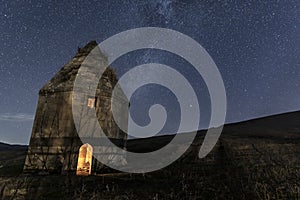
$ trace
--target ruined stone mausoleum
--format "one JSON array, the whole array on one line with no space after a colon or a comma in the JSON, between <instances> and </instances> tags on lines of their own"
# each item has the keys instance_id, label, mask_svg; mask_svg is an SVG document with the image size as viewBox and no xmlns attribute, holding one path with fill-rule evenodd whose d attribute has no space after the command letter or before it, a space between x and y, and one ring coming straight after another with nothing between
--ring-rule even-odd
<instances>
[{"instance_id":1,"label":"ruined stone mausoleum","mask_svg":"<svg viewBox=\"0 0 300 200\"><path fill-rule=\"evenodd\" d=\"M40 90L38 103L27 155L24 167L24 173L38 172L55 173L74 173L78 169L89 173L101 171L103 165L95 159L93 152L93 145L101 138L97 137L93 138L97 133L90 134L89 138L83 143L78 135L74 122L72 112L73 89L76 76L81 65L92 49L97 48L97 42L93 41L82 48L79 48L77 54ZM95 96L87 96L82 102L83 106L88 110L95 109L99 123L102 129L108 138L117 142L119 147L124 148L126 144L127 134L122 131L117 125L112 114L111 103L112 90L117 83L117 79L115 71L111 68L107 68L99 81ZM120 118L127 122L128 112L128 100L122 92L118 94L116 104ZM109 153L109 149L104 147L98 153L105 155ZM107 58L101 53L103 64L107 63ZM93 130L93 125L88 124L90 130ZM84 153L79 157L79 151ZM92 141L87 144L86 141Z\"/></svg>"}]
</instances>

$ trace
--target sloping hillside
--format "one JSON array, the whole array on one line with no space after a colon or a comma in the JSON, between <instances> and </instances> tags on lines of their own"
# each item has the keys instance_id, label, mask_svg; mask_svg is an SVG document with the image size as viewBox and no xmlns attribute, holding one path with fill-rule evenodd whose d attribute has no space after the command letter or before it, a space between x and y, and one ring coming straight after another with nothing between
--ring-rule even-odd
<instances>
[{"instance_id":1,"label":"sloping hillside","mask_svg":"<svg viewBox=\"0 0 300 200\"><path fill-rule=\"evenodd\" d=\"M245 136L250 137L248 136L263 137L271 137L280 139L287 138L300 138L300 113L299 111L293 112L281 114L255 119L227 125L225 126L222 134L227 134L241 136Z\"/></svg>"},{"instance_id":2,"label":"sloping hillside","mask_svg":"<svg viewBox=\"0 0 300 200\"><path fill-rule=\"evenodd\" d=\"M11 145L3 143L0 143L0 176L15 176L19 175L22 171L27 151L27 146L23 145Z\"/></svg>"},{"instance_id":3,"label":"sloping hillside","mask_svg":"<svg viewBox=\"0 0 300 200\"><path fill-rule=\"evenodd\" d=\"M161 170L145 174L128 174L124 173L106 174L100 174L96 176L82 177L71 175L66 176L58 175L36 176L0 177L0 194L1 198L24 199L128 199L132 200L139 199L243 199L300 199L300 122L300 112L293 112L234 124L226 125L223 133L218 143L207 157L203 159L198 159L198 152L204 136L204 131L199 132L193 144L181 158L169 166ZM150 138L128 141L128 148L133 151L140 152L146 152L160 147L169 142L173 136L162 136ZM21 169L21 158L25 158L26 149L14 151L8 148L1 153L1 160L6 169L11 169L8 165L14 162L14 156L17 160ZM12 171L6 174L12 174Z\"/></svg>"}]
</instances>

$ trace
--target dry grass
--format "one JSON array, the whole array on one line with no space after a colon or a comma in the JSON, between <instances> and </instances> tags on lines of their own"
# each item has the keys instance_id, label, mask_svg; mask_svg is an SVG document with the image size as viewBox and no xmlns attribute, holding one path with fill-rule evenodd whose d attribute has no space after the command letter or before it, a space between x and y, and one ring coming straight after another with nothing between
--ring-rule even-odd
<instances>
[{"instance_id":1,"label":"dry grass","mask_svg":"<svg viewBox=\"0 0 300 200\"><path fill-rule=\"evenodd\" d=\"M144 199L160 200L167 199L256 199L262 200L275 199L300 199L300 146L297 140L280 141L272 139L235 138L227 137L223 137L213 151L204 159L200 160L197 156L199 146L195 146L188 151L182 158L171 165L159 171L145 174L119 174L115 176L96 176L84 177L52 175L48 176L32 176L4 177L0 178L0 194L3 199L117 199L129 199L127 200Z\"/></svg>"}]
</instances>

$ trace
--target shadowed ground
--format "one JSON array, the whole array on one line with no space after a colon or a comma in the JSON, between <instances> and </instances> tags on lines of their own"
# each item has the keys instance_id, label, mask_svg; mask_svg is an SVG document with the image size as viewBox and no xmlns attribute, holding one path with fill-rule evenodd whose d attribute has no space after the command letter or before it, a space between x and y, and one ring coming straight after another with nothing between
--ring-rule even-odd
<instances>
[{"instance_id":1,"label":"shadowed ground","mask_svg":"<svg viewBox=\"0 0 300 200\"><path fill-rule=\"evenodd\" d=\"M219 141L212 152L205 159L199 159L197 155L205 133L200 131L192 146L178 161L163 169L155 172L144 174L128 174L124 173L108 174L87 177L65 176L54 175L48 176L33 176L19 175L26 152L27 147L0 145L1 166L0 171L0 190L2 198L21 199L139 199L300 199L300 112L293 112L235 124L226 125ZM171 140L173 136L163 136L148 139L132 140L128 142L128 150L138 152L146 152L159 148Z\"/></svg>"}]
</instances>

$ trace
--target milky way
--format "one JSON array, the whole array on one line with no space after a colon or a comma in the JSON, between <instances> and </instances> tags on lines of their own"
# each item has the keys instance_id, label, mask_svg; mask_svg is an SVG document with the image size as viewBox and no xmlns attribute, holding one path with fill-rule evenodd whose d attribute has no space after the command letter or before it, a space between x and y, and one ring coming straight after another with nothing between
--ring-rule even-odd
<instances>
[{"instance_id":1,"label":"milky way","mask_svg":"<svg viewBox=\"0 0 300 200\"><path fill-rule=\"evenodd\" d=\"M0 131L1 141L16 143L28 143L38 97L38 91L76 52L78 47L83 47L89 40L96 40L100 42L109 37L122 31L138 27L155 26L174 29L188 35L200 43L209 53L217 65L224 79L228 100L227 122L241 121L247 119L300 109L300 38L300 2L296 0L282 1L264 1L232 2L227 0L213 3L209 1L173 1L169 0L129 1L115 1L91 2L67 1L50 3L46 2L12 1L0 1ZM114 64L120 76L134 66L147 62L165 63L180 71L192 84L201 102L202 115L204 121L200 128L205 128L209 113L209 100L206 88L200 77L194 76L193 69L183 60L176 58L168 53L150 50L146 50L123 56ZM140 112L132 113L134 119L140 119L140 124L147 124L147 108L156 101L166 106L174 122L178 121L177 104L172 94L165 88L149 86L136 92L132 100ZM176 125L170 120L164 131L169 132L175 131Z\"/></svg>"}]
</instances>

